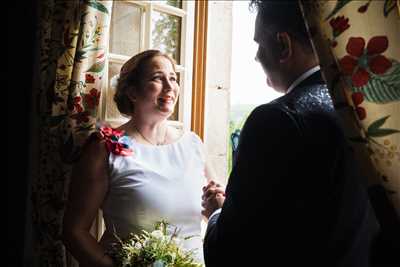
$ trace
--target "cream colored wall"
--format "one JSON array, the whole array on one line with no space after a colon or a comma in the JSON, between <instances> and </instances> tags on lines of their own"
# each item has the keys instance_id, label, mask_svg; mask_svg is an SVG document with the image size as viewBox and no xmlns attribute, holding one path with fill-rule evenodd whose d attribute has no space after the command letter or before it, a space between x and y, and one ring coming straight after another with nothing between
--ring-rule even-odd
<instances>
[{"instance_id":1,"label":"cream colored wall","mask_svg":"<svg viewBox=\"0 0 400 267\"><path fill-rule=\"evenodd\" d=\"M231 62L232 40L232 1L209 1L208 12L207 60L206 85L205 130L205 143L210 162L218 177L221 181L226 182L227 176L227 155L228 143L227 143L229 111L230 107L230 84Z\"/></svg>"}]
</instances>

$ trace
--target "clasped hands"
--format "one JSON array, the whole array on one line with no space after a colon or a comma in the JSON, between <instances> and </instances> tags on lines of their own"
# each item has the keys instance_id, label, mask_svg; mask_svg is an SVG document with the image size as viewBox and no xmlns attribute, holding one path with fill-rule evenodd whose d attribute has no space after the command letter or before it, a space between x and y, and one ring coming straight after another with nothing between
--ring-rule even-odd
<instances>
[{"instance_id":1,"label":"clasped hands","mask_svg":"<svg viewBox=\"0 0 400 267\"><path fill-rule=\"evenodd\" d=\"M201 213L204 216L208 219L214 211L222 207L223 204L225 200L225 190L220 184L215 182L216 181L211 180L207 185L202 188L203 192L202 199L202 205L203 209Z\"/></svg>"}]
</instances>

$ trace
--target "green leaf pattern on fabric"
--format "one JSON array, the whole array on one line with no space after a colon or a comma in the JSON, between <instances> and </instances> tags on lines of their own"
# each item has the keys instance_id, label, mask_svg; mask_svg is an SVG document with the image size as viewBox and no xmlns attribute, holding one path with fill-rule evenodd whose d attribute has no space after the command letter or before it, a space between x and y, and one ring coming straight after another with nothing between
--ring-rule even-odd
<instances>
[{"instance_id":1,"label":"green leaf pattern on fabric","mask_svg":"<svg viewBox=\"0 0 400 267\"><path fill-rule=\"evenodd\" d=\"M400 132L399 130L393 129L381 128L386 121L390 116L391 115L389 115L377 120L370 124L370 125L367 129L367 136L372 137L381 137L389 135Z\"/></svg>"},{"instance_id":2,"label":"green leaf pattern on fabric","mask_svg":"<svg viewBox=\"0 0 400 267\"><path fill-rule=\"evenodd\" d=\"M336 14L347 4L351 1L353 0L338 0L334 8L330 13L325 19L326 20L328 20Z\"/></svg>"},{"instance_id":3,"label":"green leaf pattern on fabric","mask_svg":"<svg viewBox=\"0 0 400 267\"><path fill-rule=\"evenodd\" d=\"M391 11L395 9L396 5L396 0L385 0L383 14L384 12L384 16L387 17Z\"/></svg>"},{"instance_id":4,"label":"green leaf pattern on fabric","mask_svg":"<svg viewBox=\"0 0 400 267\"><path fill-rule=\"evenodd\" d=\"M381 75L377 75L370 73L371 77L367 84L361 87L352 87L353 92L362 92L364 95L366 100L375 103L383 104L395 101L400 101L400 64L397 60L392 60L392 66L386 73Z\"/></svg>"},{"instance_id":5,"label":"green leaf pattern on fabric","mask_svg":"<svg viewBox=\"0 0 400 267\"><path fill-rule=\"evenodd\" d=\"M105 61L103 60L104 61L97 62L92 65L87 71L88 72L94 72L99 73L103 71L105 65Z\"/></svg>"},{"instance_id":6,"label":"green leaf pattern on fabric","mask_svg":"<svg viewBox=\"0 0 400 267\"><path fill-rule=\"evenodd\" d=\"M90 6L98 10L107 14L109 14L108 10L104 5L97 1L89 1L87 2L88 6Z\"/></svg>"}]
</instances>

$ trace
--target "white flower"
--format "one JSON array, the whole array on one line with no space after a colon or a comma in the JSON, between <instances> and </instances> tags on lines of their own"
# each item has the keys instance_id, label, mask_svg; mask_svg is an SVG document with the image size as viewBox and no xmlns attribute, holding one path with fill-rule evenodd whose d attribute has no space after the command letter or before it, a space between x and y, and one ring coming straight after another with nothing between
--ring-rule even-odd
<instances>
[{"instance_id":1,"label":"white flower","mask_svg":"<svg viewBox=\"0 0 400 267\"><path fill-rule=\"evenodd\" d=\"M154 230L156 231L151 232L151 236L157 239L162 239L164 235L163 235L162 231L158 230Z\"/></svg>"},{"instance_id":2,"label":"white flower","mask_svg":"<svg viewBox=\"0 0 400 267\"><path fill-rule=\"evenodd\" d=\"M140 242L136 242L134 245L135 248L139 250L143 247L142 246Z\"/></svg>"}]
</instances>

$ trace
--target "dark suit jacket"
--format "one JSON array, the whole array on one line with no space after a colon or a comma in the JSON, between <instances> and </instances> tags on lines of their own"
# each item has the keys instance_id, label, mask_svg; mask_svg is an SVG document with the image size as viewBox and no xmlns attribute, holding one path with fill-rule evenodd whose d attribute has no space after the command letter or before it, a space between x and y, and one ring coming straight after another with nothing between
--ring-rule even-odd
<instances>
[{"instance_id":1,"label":"dark suit jacket","mask_svg":"<svg viewBox=\"0 0 400 267\"><path fill-rule=\"evenodd\" d=\"M249 116L241 132L238 151L226 190L226 198L221 214L212 217L208 224L204 246L206 266L316 266L320 267L335 266L368 266L369 231L371 214L365 184L357 171L358 167L352 156L352 151L340 127L326 86L317 72L304 81L291 92L270 103L259 106Z\"/></svg>"}]
</instances>

